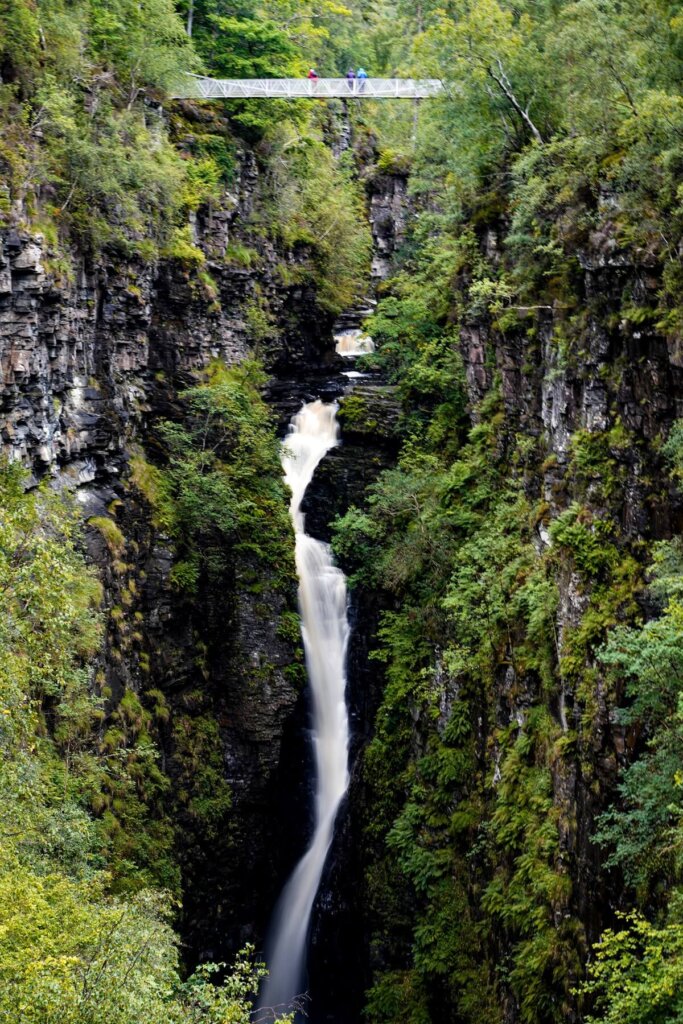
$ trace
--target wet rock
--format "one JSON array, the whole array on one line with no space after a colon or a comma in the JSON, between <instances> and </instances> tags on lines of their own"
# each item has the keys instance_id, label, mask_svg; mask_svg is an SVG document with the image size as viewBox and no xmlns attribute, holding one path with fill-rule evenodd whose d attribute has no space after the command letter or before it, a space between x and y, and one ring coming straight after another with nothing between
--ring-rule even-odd
<instances>
[{"instance_id":1,"label":"wet rock","mask_svg":"<svg viewBox=\"0 0 683 1024\"><path fill-rule=\"evenodd\" d=\"M294 672L295 640L279 635L280 612L295 603L295 594L274 594L264 578L258 595L249 584L254 568L236 563L218 591L202 587L191 607L172 582L173 545L155 523L152 509L130 480L130 456L154 446L153 425L159 419L181 415L177 397L216 358L235 364L250 353L249 303L264 300L273 316L273 335L262 343L269 369L295 378L303 366L315 372L336 361L331 345L331 315L319 310L313 286L283 284L282 264L295 268L309 253L278 252L268 240L261 240L253 267L238 266L230 256L230 243L243 243L243 230L261 183L254 155L241 153L236 184L219 209L199 211L190 226L215 286L211 295L178 261L149 261L106 251L90 262L77 250L71 252L72 275L54 276L44 238L16 228L0 234L0 441L5 455L26 465L30 487L47 477L54 487L72 492L85 519L112 518L124 539L114 553L95 524L86 527L88 553L101 570L109 625L99 668L115 704L127 687L141 693L160 688L171 707L171 722L158 730L164 765L174 765L174 723L203 713L219 724L225 775L232 789L232 806L220 833L209 841L189 813L179 824L179 850L186 894L183 924L188 957L212 954L216 960L230 956L249 939L260 942L280 883L306 838L308 804L296 788L310 776L305 761L306 704ZM288 805L282 793L296 796L296 808ZM290 844L282 838L294 826Z\"/></svg>"},{"instance_id":2,"label":"wet rock","mask_svg":"<svg viewBox=\"0 0 683 1024\"><path fill-rule=\"evenodd\" d=\"M370 211L370 222L373 236L374 250L372 265L372 277L381 280L389 276L394 256L404 240L410 209L407 186L408 182L407 175L397 174L377 174L370 181L368 187Z\"/></svg>"}]
</instances>

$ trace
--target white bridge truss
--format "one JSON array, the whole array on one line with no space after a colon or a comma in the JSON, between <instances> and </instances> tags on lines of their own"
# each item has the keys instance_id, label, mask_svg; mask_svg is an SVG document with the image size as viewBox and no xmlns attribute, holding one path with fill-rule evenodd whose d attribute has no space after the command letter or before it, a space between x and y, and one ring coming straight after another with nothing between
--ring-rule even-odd
<instances>
[{"instance_id":1,"label":"white bridge truss","mask_svg":"<svg viewBox=\"0 0 683 1024\"><path fill-rule=\"evenodd\" d=\"M207 77L187 74L184 82L172 91L173 98L217 99L246 98L360 98L377 99L422 98L433 96L442 90L443 84L439 79L383 79L373 78L348 80L344 78L294 79L214 79Z\"/></svg>"}]
</instances>

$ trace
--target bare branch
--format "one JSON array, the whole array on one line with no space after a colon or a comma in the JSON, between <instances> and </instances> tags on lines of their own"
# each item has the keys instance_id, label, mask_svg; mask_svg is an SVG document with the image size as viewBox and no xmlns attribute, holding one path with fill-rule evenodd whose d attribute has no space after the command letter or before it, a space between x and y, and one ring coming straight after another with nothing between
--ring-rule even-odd
<instances>
[{"instance_id":1,"label":"bare branch","mask_svg":"<svg viewBox=\"0 0 683 1024\"><path fill-rule=\"evenodd\" d=\"M262 1006L252 1012L251 1017L252 1024L272 1024L279 1018L294 1013L307 1017L307 1005L310 999L307 993L296 996L289 1004L278 1004L274 1006Z\"/></svg>"},{"instance_id":2,"label":"bare branch","mask_svg":"<svg viewBox=\"0 0 683 1024\"><path fill-rule=\"evenodd\" d=\"M496 74L491 66L487 66L487 72L499 88L530 131L537 142L543 144L544 140L540 132L529 115L528 108L523 107L515 95L512 88L511 83L504 69L500 58L496 58L496 62L500 73Z\"/></svg>"}]
</instances>

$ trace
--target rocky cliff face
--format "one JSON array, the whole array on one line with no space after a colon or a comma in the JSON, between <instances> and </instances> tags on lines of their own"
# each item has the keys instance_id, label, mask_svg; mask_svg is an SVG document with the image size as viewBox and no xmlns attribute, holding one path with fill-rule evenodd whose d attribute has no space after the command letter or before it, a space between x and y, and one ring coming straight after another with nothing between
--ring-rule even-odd
<instances>
[{"instance_id":1,"label":"rocky cliff face","mask_svg":"<svg viewBox=\"0 0 683 1024\"><path fill-rule=\"evenodd\" d=\"M328 358L330 318L317 307L312 287L283 285L278 270L298 259L262 239L254 269L231 262L229 245L238 240L261 184L253 155L243 152L235 192L225 196L221 210L205 211L191 225L195 242L205 254L204 275L197 276L176 260L151 262L108 253L91 261L78 251L56 254L42 235L11 229L2 236L0 252L0 426L4 454L27 465L33 483L45 478L73 493L86 518L111 516L122 534L108 541L94 525L88 529L88 545L104 576L109 624L101 674L114 705L127 686L142 694L160 688L174 709L171 723L160 729L165 761L172 776L182 770L173 762L180 727L191 731L207 718L219 723L224 773L232 791L232 809L220 826L223 834L200 835L190 815L182 824L179 855L187 889L186 935L198 953L218 955L262 934L282 871L280 847L273 837L280 821L279 765L284 726L299 697L298 685L290 679L296 640L279 635L279 614L295 600L268 594L267 580L258 595L239 582L246 568L238 565L220 593L204 592L191 607L171 586L172 544L156 526L143 489L130 473L131 456L145 449L155 419L180 415L176 394L216 358L232 364L246 357L254 341L248 313L255 305L269 310L270 335L259 342L272 371L291 374L293 366L316 365Z\"/></svg>"},{"instance_id":2,"label":"rocky cliff face","mask_svg":"<svg viewBox=\"0 0 683 1024\"><path fill-rule=\"evenodd\" d=\"M259 238L253 266L239 263L239 245L259 194L259 170L252 153L241 152L236 184L217 209L199 211L191 226L192 238L206 258L199 276L177 260L152 260L108 252L92 260L78 250L57 253L43 235L10 228L0 238L0 428L4 454L27 465L32 485L44 479L73 493L87 520L106 516L114 520L120 534L109 538L94 524L87 528L87 544L104 577L108 628L100 675L113 709L127 688L143 695L160 689L171 706L171 720L158 726L164 764L177 791L185 785L180 747L202 758L200 731L206 721L218 723L223 775L232 793L232 807L209 832L181 808L177 845L186 895L184 932L196 955L222 957L250 939L260 941L279 887L305 842L308 829L306 703L291 672L296 642L278 630L280 614L295 598L268 594L267 580L256 594L238 583L251 567L238 565L220 590L204 591L190 604L172 588L173 544L156 525L143 483L131 471L131 459L153 444L156 419L182 416L176 395L213 361L240 362L254 345L252 310L267 310L268 330L259 332L258 347L275 379L272 394L283 425L307 393L316 394L333 359L330 316L319 309L312 286L283 284L283 267L296 271L297 252L278 252L268 239ZM371 203L378 254L387 259L402 231L404 183L374 182ZM363 468L363 482L378 470L378 456ZM358 468L365 459L358 445L350 451Z\"/></svg>"},{"instance_id":3,"label":"rocky cliff face","mask_svg":"<svg viewBox=\"0 0 683 1024\"><path fill-rule=\"evenodd\" d=\"M539 457L523 478L530 505L542 509L533 540L540 556L551 549L549 525L572 505L580 506L588 521L609 524L610 540L623 556L641 563L640 576L629 583L627 596L649 611L641 586L650 543L681 531L683 507L659 453L659 442L683 410L683 377L677 352L654 328L618 315L622 308L654 306L658 272L595 237L580 256L576 306L569 312L560 305L517 310L518 323L500 332L485 315L470 321L460 331L460 349L465 370L470 424L479 423L481 400L501 388L503 446L520 434L534 445ZM565 921L572 922L574 950L582 958L624 903L622 879L604 867L605 853L593 842L597 817L613 800L619 772L644 741L618 724L614 693L609 693L589 644L582 687L566 676L550 698L535 674L518 673L509 661L500 664L479 713L476 744L482 777L493 781L485 799L495 800L503 755L495 736L523 731L534 708L546 706L559 735L573 738L548 764L557 831L556 870L568 879L568 897L554 924L560 937ZM310 983L318 1020L357 1021L373 971L408 968L411 962L410 935L403 936L404 961L396 961L390 947L397 936L376 931L368 896L367 871L373 855L364 836L373 828L374 810L357 761L314 917ZM309 529L327 539L331 518L361 500L364 487L395 458L397 441L391 427L396 408L387 392L360 384L339 411L345 445L331 452L319 468L306 501ZM368 659L386 596L359 589L351 594L351 615L354 631L349 661L350 701L356 756L367 742L383 687L382 664ZM555 624L558 650L581 627L598 581L585 582L567 553L559 557L555 579L559 595ZM435 648L434 662L442 698L441 714L434 726L416 716L412 741L416 751L424 753L430 728L443 729L459 690ZM446 987L431 992L432 1019L459 1020ZM486 936L494 963L509 962L514 938L502 931ZM520 1001L500 982L500 1017L508 1024L521 1020ZM498 243L494 228L482 233L482 250L495 253ZM600 456L588 467L577 453L583 445ZM630 614L617 603L609 625ZM570 969L570 985L579 980L578 958ZM410 886L405 886L405 914L410 921ZM581 1019L575 1003L567 1009L567 1019ZM395 193L391 189L383 209L391 209Z\"/></svg>"},{"instance_id":4,"label":"rocky cliff face","mask_svg":"<svg viewBox=\"0 0 683 1024\"><path fill-rule=\"evenodd\" d=\"M312 288L280 285L275 268L297 257L276 252L271 244L263 240L257 270L233 264L227 250L250 212L259 183L255 158L243 153L237 192L225 196L224 208L195 218L194 239L206 255L205 267L216 285L207 285L176 261L147 262L110 255L91 262L78 252L70 253L71 270L53 270L58 256L41 236L11 229L3 235L0 267L2 407L3 441L11 456L31 465L37 477L47 472L67 477L86 506L94 500L95 483L122 472L121 454L150 414L154 380L164 373L171 378L192 374L219 357L230 364L245 357L251 341L247 307L257 294L271 311L274 321L271 341L265 340L267 363L281 371L298 362L314 365L324 358L331 320L317 309Z\"/></svg>"},{"instance_id":5,"label":"rocky cliff face","mask_svg":"<svg viewBox=\"0 0 683 1024\"><path fill-rule=\"evenodd\" d=\"M597 238L581 256L580 304L583 311L580 325L566 346L557 345L565 315L560 309L545 309L532 313L538 328L534 342L522 328L503 337L480 323L462 332L461 343L472 410L492 385L494 373L500 375L506 422L510 427L540 441L545 457L536 476L526 484L531 498L545 502L547 511L537 528L539 553L552 544L546 527L573 503L581 505L596 522L612 523L618 549L646 562L650 542L671 537L681 529L681 501L670 484L668 469L658 454L659 444L683 409L683 375L675 354L654 328L631 323L617 314L625 305L646 306L658 290L658 272ZM617 722L614 693L608 693L599 667L589 653L586 668L595 678L588 692L563 679L551 714L564 734L575 732L577 744L552 764L553 801L558 815L560 858L572 880L569 913L581 923L588 944L595 942L624 898L620 877L604 869L604 852L593 842L596 815L613 801L618 772L633 755L639 741ZM568 558L557 573L559 600L556 622L558 648L581 625L594 589L583 582ZM517 679L510 666L502 670L490 719L497 723L525 722L531 706L544 699L536 680ZM577 464L577 442L605 444L601 464L587 470ZM629 595L641 601L647 615L646 599L637 580ZM519 1007L511 999L505 1020L518 1021ZM520 310L520 319L528 321L530 311Z\"/></svg>"},{"instance_id":6,"label":"rocky cliff face","mask_svg":"<svg viewBox=\"0 0 683 1024\"><path fill-rule=\"evenodd\" d=\"M372 271L373 278L381 280L389 276L394 256L404 239L411 214L411 206L408 194L408 179L406 174L389 174L385 173L372 176L368 188L370 204L369 213L373 236L374 248Z\"/></svg>"},{"instance_id":7,"label":"rocky cliff face","mask_svg":"<svg viewBox=\"0 0 683 1024\"><path fill-rule=\"evenodd\" d=\"M423 785L397 797L452 811L473 791L483 807L474 845L471 832L462 837L424 819L412 835L415 849L454 855L467 911L484 938L473 954L455 922L435 922L432 936L429 914L450 913L445 903L424 902L399 869L389 881L379 879L381 898L396 895L396 907L367 912L366 953L358 962L372 964L376 977L409 978L432 987L423 994L431 1019L460 1021L448 971L461 980L460 966L489 959L497 1019L516 1024L529 1012L520 1005L520 988L507 979L528 931L533 906L540 906L554 937L556 973L541 981L553 995L537 1020L554 1020L560 1005L567 1021L582 1019L572 989L581 977L581 961L627 899L619 873L605 868L606 853L594 841L597 817L614 800L619 771L643 747L643 735L620 724L616 709L623 695L608 685L596 653L612 626L651 610L643 587L652 542L681 532L681 499L673 491L659 447L682 410L683 378L675 345L665 341L647 317L628 318L623 310L655 308L659 270L618 249L608 238L593 236L579 255L570 303L517 309L502 329L484 314L472 315L460 329L459 344L465 371L469 425L476 426L495 404L495 449L490 454L519 484L535 517L532 542L558 592L553 659L573 651L577 664L548 685L536 670L515 665L515 611L510 607L512 637L500 644L490 679L450 676L435 643L431 668L441 696L439 720L428 721L417 696L414 707L388 705L385 715L404 713L402 743L413 748L406 758ZM545 819L558 829L551 853L540 855L564 888L561 898L532 892L533 842L514 836L515 823L498 847L486 837L494 812L507 825L525 801L521 787L505 799L501 767L517 738L533 736L533 717L541 708L556 746L531 748L529 763L548 774L551 806ZM450 787L420 773L421 757L436 747L452 706L460 699L464 679L472 705L474 763L470 779ZM551 538L552 525L571 509L625 571L621 578L580 569L572 549ZM381 873L397 869L383 836L367 856L365 905ZM481 893L495 874L506 916L482 910ZM362 789L354 813L360 814L357 835L372 834L374 811ZM494 228L479 229L480 250L495 262L499 241ZM428 960L438 942L447 961L420 972L412 966L419 955ZM510 909L518 898L526 918L520 926ZM521 437L528 453L515 462ZM459 640L444 632L442 647ZM454 289L467 286L455 277Z\"/></svg>"}]
</instances>

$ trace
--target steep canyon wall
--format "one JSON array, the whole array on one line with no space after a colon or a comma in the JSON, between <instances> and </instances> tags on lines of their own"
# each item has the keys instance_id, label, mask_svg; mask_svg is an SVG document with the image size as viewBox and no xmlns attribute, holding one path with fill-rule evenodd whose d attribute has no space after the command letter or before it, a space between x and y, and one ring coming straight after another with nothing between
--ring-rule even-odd
<instances>
[{"instance_id":1,"label":"steep canyon wall","mask_svg":"<svg viewBox=\"0 0 683 1024\"><path fill-rule=\"evenodd\" d=\"M628 313L655 307L662 269L617 245L608 224L570 254L575 266L570 300L512 308L497 319L480 310L460 314L455 340L464 373L464 417L440 428L445 439L463 437L432 493L416 451L408 452L402 477L387 483L374 507L384 548L359 521L351 524L366 545L361 562L350 552L345 568L359 579L355 600L390 612L383 631L368 646L383 648L382 661L373 663L383 697L372 746L357 779L355 833L363 848L354 853L364 879L355 907L365 918L365 985L372 984L372 1020L448 1020L545 1021L582 1019L576 988L592 946L633 899L619 870L607 864L609 848L595 842L599 815L615 802L620 773L645 748L647 732L620 719L626 681L607 673L599 651L613 628L657 613L646 584L653 543L680 534L682 504L660 447L682 412L683 378L677 342L665 339L649 317ZM452 275L452 315L471 284L471 266L480 258L494 268L501 262L505 226L478 225L475 255ZM547 637L525 648L530 624L516 591L536 571ZM373 592L364 567L374 561L388 585ZM423 570L414 578L401 548L413 550ZM430 453L433 474L440 474L439 460ZM547 640L547 661L535 656Z\"/></svg>"},{"instance_id":2,"label":"steep canyon wall","mask_svg":"<svg viewBox=\"0 0 683 1024\"><path fill-rule=\"evenodd\" d=\"M316 305L314 288L305 285L283 286L277 270L297 259L261 239L255 269L231 262L228 247L239 238L259 190L259 171L252 153L242 152L236 186L219 209L203 210L191 228L213 282L210 289L179 261L156 261L106 254L94 259L77 250L68 253L71 271L56 270L57 255L42 236L16 228L3 233L0 270L0 412L4 453L28 467L31 484L42 480L73 493L87 523L88 550L103 572L109 636L101 657L100 679L114 709L127 689L142 695L160 689L173 708L170 721L159 725L165 765L175 789L187 787L194 759L216 755L230 789L231 808L206 828L193 816L191 795L179 810L179 855L186 892L185 933L199 954L219 954L261 935L282 871L280 845L273 834L280 829L278 771L284 726L299 696L296 637L282 633L280 613L294 608L294 583L284 595L267 584L254 589L248 554L240 557L223 583L189 601L173 586L174 542L157 523L143 482L147 457L157 458L156 422L184 416L178 394L215 360L237 364L254 348L248 317L254 305L268 309L273 324L260 349L270 368L291 374L294 367L320 365L329 346L331 318ZM199 733L207 721L219 723L220 751L206 752ZM187 733L186 752L178 755L178 729ZM107 536L97 524L104 520L117 524Z\"/></svg>"},{"instance_id":3,"label":"steep canyon wall","mask_svg":"<svg viewBox=\"0 0 683 1024\"><path fill-rule=\"evenodd\" d=\"M279 591L247 554L238 555L219 585L204 583L191 599L174 585L175 545L156 513L150 470L164 456L156 426L162 419L182 423L187 411L179 395L217 360L236 365L256 349L273 377L270 392L281 432L289 416L333 361L332 316L316 302L315 285L285 283L297 279L297 250L280 250L263 234L255 238L248 225L262 192L261 170L252 152L240 150L236 182L219 205L200 209L191 222L191 238L205 256L201 275L177 259L152 260L109 251L94 257L76 248L58 251L44 236L16 226L3 232L0 262L0 417L4 455L28 468L30 487L42 482L72 493L84 517L89 555L101 569L108 636L99 660L97 682L115 719L127 692L139 695L145 707L154 707L159 692L170 707L154 725L172 795L151 802L149 815L172 826L184 893L183 934L193 957L226 957L250 939L260 944L278 889L307 839L310 771L305 741L307 706L301 691L301 655L296 634L283 625L295 606L294 585ZM377 251L386 262L402 232L405 179L374 182L370 204ZM357 472L346 469L337 500L341 512L387 460L363 449L362 441L350 453ZM265 320L254 338L253 310L265 312ZM239 258L248 245L249 262Z\"/></svg>"}]
</instances>

